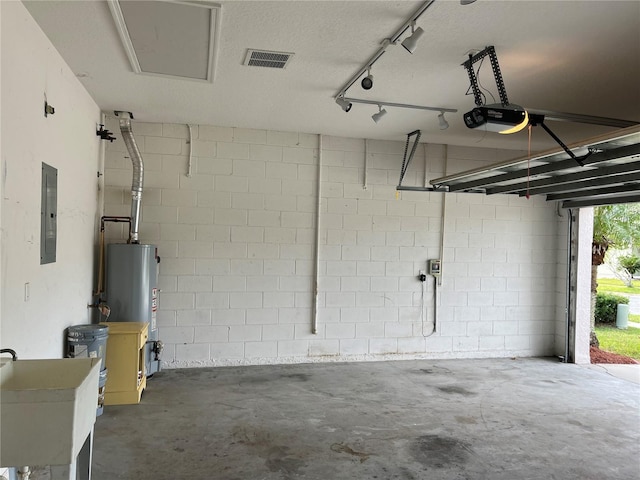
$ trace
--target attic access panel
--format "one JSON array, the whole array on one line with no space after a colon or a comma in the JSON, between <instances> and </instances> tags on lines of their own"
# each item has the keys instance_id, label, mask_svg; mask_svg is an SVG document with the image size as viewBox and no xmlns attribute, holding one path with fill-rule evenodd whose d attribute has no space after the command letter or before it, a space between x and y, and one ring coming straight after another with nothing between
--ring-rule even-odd
<instances>
[{"instance_id":1,"label":"attic access panel","mask_svg":"<svg viewBox=\"0 0 640 480\"><path fill-rule=\"evenodd\" d=\"M530 158L524 157L489 166L435 179L430 182L435 191L484 193L488 195L507 193L521 196L532 195L546 195L546 201L562 201L562 208L574 208L601 205L640 202L640 126L634 126L567 146L574 154L582 159L585 166L581 166L561 148L534 155Z\"/></svg>"},{"instance_id":2,"label":"attic access panel","mask_svg":"<svg viewBox=\"0 0 640 480\"><path fill-rule=\"evenodd\" d=\"M212 82L215 72L221 6L217 3L182 0L163 1L107 0L124 48L135 73Z\"/></svg>"}]
</instances>

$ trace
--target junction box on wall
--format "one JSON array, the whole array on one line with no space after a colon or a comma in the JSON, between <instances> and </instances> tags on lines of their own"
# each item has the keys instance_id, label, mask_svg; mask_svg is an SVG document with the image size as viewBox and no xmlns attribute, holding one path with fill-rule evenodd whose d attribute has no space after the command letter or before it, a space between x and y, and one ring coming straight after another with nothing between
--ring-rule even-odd
<instances>
[{"instance_id":1,"label":"junction box on wall","mask_svg":"<svg viewBox=\"0 0 640 480\"><path fill-rule=\"evenodd\" d=\"M428 260L428 274L434 277L439 280L441 275L441 260L439 259L430 259L432 260Z\"/></svg>"}]
</instances>

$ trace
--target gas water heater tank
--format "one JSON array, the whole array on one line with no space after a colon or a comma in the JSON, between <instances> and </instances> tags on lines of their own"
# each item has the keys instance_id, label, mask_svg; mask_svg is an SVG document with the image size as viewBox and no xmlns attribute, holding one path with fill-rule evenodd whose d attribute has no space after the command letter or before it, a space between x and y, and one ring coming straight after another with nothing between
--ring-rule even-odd
<instances>
[{"instance_id":1,"label":"gas water heater tank","mask_svg":"<svg viewBox=\"0 0 640 480\"><path fill-rule=\"evenodd\" d=\"M156 245L132 244L109 244L107 248L106 263L106 302L110 309L109 322L148 322L149 326L148 335L149 344L148 349L147 374L150 375L159 370L159 357L161 343L158 339L157 324L156 320L158 305L158 267L159 259Z\"/></svg>"}]
</instances>

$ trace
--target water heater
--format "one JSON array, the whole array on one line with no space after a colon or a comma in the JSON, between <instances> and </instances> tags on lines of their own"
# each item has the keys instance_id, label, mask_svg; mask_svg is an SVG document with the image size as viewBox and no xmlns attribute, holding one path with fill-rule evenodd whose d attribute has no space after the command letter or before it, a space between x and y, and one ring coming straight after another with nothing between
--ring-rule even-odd
<instances>
[{"instance_id":1,"label":"water heater","mask_svg":"<svg viewBox=\"0 0 640 480\"><path fill-rule=\"evenodd\" d=\"M109 318L110 322L149 322L148 340L145 346L145 356L146 374L149 376L160 370L160 355L163 343L158 340L157 320L158 298L158 288L157 284L159 259L156 245L132 244L109 244L107 248L106 265L106 302L111 312Z\"/></svg>"}]
</instances>

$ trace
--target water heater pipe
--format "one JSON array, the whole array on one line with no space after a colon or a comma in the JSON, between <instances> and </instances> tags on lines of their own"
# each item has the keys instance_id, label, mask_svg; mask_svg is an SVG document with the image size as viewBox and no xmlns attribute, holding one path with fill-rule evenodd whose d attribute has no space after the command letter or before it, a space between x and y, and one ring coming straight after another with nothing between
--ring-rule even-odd
<instances>
[{"instance_id":1,"label":"water heater pipe","mask_svg":"<svg viewBox=\"0 0 640 480\"><path fill-rule=\"evenodd\" d=\"M132 130L131 124L132 114L129 112L120 112L115 112L120 118L119 123L122 136L130 156L133 167L133 172L131 192L132 199L131 208L131 220L129 238L128 243L139 243L138 235L139 229L139 223L143 184L144 169L142 157L136 143Z\"/></svg>"},{"instance_id":2,"label":"water heater pipe","mask_svg":"<svg viewBox=\"0 0 640 480\"><path fill-rule=\"evenodd\" d=\"M99 264L97 288L93 295L99 297L100 297L104 290L104 276L105 254L104 248L105 242L105 222L124 222L129 223L129 231L131 231L131 217L115 216L102 216L100 222L100 231L99 260ZM98 307L98 303L89 306L94 307ZM98 298L98 302L101 300Z\"/></svg>"}]
</instances>

